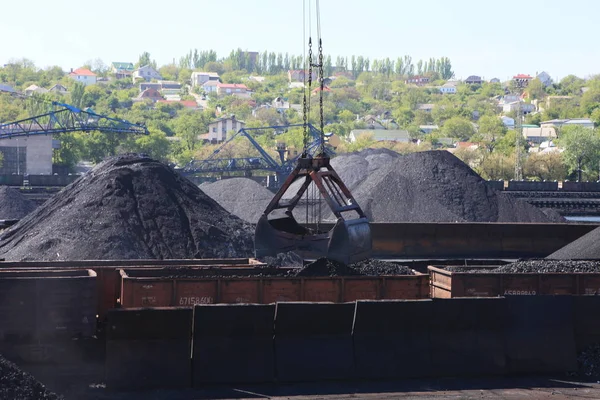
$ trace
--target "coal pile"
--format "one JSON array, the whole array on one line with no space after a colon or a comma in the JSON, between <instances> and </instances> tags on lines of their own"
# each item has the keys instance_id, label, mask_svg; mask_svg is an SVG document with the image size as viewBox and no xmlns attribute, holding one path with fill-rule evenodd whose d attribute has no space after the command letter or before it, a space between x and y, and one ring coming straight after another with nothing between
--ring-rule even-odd
<instances>
[{"instance_id":1,"label":"coal pile","mask_svg":"<svg viewBox=\"0 0 600 400\"><path fill-rule=\"evenodd\" d=\"M7 186L0 186L0 219L21 219L36 209L36 204L24 196L17 190Z\"/></svg>"},{"instance_id":2,"label":"coal pile","mask_svg":"<svg viewBox=\"0 0 600 400\"><path fill-rule=\"evenodd\" d=\"M447 151L428 151L402 155L386 149L369 149L355 153L343 154L333 159L331 163L338 174L348 187L368 218L375 222L564 222L563 218L556 213L546 213L523 200L515 198L508 194L497 191L487 185L485 181L467 165ZM326 204L321 202L322 220L331 221L336 220ZM296 209L294 215L298 221L304 221L306 211ZM319 215L316 206L314 211L309 209L313 219ZM291 197L296 191L290 189L285 197ZM300 182L294 182L294 189L300 186Z\"/></svg>"},{"instance_id":3,"label":"coal pile","mask_svg":"<svg viewBox=\"0 0 600 400\"><path fill-rule=\"evenodd\" d=\"M405 266L394 263L373 259L365 260L354 264L348 265L332 260L325 258L320 258L315 261L305 266L296 272L296 276L312 277L327 276L369 276L392 275L413 275L414 273L411 269Z\"/></svg>"},{"instance_id":4,"label":"coal pile","mask_svg":"<svg viewBox=\"0 0 600 400\"><path fill-rule=\"evenodd\" d=\"M251 179L245 178L232 178L219 180L211 183L204 183L199 187L202 191L218 203L229 212L250 223L256 223L263 213L274 195L270 190Z\"/></svg>"},{"instance_id":5,"label":"coal pile","mask_svg":"<svg viewBox=\"0 0 600 400\"><path fill-rule=\"evenodd\" d=\"M290 252L276 254L278 255L274 257L268 256L258 259L258 260L265 263L270 267L281 268L299 268L303 267L303 258L291 250Z\"/></svg>"},{"instance_id":6,"label":"coal pile","mask_svg":"<svg viewBox=\"0 0 600 400\"><path fill-rule=\"evenodd\" d=\"M211 258L248 257L253 254L253 226L230 214L196 186L167 166L150 158L129 154L108 159L64 189L3 234L0 240L0 256L10 260L69 260Z\"/></svg>"},{"instance_id":7,"label":"coal pile","mask_svg":"<svg viewBox=\"0 0 600 400\"><path fill-rule=\"evenodd\" d=\"M0 356L0 399L5 400L58 400L64 398L51 392L41 383L29 374L21 370L13 363Z\"/></svg>"},{"instance_id":8,"label":"coal pile","mask_svg":"<svg viewBox=\"0 0 600 400\"><path fill-rule=\"evenodd\" d=\"M548 256L547 259L552 259L567 260L572 259L589 260L600 259L600 228L597 228L576 240L570 243Z\"/></svg>"},{"instance_id":9,"label":"coal pile","mask_svg":"<svg viewBox=\"0 0 600 400\"><path fill-rule=\"evenodd\" d=\"M600 379L600 344L594 344L587 347L578 354L578 368L580 376L589 378Z\"/></svg>"},{"instance_id":10,"label":"coal pile","mask_svg":"<svg viewBox=\"0 0 600 400\"><path fill-rule=\"evenodd\" d=\"M484 268L450 267L446 267L446 269L455 272L482 273L600 273L600 262L573 260L551 260L543 259L541 260L531 260L519 261L501 266L496 268Z\"/></svg>"}]
</instances>

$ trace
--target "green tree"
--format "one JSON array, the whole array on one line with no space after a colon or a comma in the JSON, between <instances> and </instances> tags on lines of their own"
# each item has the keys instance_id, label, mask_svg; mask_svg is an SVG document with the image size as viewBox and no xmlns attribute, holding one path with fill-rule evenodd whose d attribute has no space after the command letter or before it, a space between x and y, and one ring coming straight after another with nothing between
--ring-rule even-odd
<instances>
[{"instance_id":1,"label":"green tree","mask_svg":"<svg viewBox=\"0 0 600 400\"><path fill-rule=\"evenodd\" d=\"M536 179L541 181L548 180L562 180L566 177L567 169L562 159L562 155L559 153L532 153L527 159L523 167L523 172L526 177Z\"/></svg>"},{"instance_id":2,"label":"green tree","mask_svg":"<svg viewBox=\"0 0 600 400\"><path fill-rule=\"evenodd\" d=\"M462 117L453 117L447 120L442 127L441 130L444 135L448 137L454 137L459 139L465 141L471 138L475 133L475 129L472 123L467 119Z\"/></svg>"},{"instance_id":3,"label":"green tree","mask_svg":"<svg viewBox=\"0 0 600 400\"><path fill-rule=\"evenodd\" d=\"M563 157L565 163L570 173L575 173L580 182L584 176L588 179L596 180L598 177L598 171L600 160L600 135L596 129L591 129L579 126L569 126L561 129L559 141L560 145L564 148Z\"/></svg>"},{"instance_id":4,"label":"green tree","mask_svg":"<svg viewBox=\"0 0 600 400\"><path fill-rule=\"evenodd\" d=\"M134 152L147 154L156 159L163 160L167 160L170 153L170 142L167 138L164 132L158 130L150 129L150 134L137 136L130 150Z\"/></svg>"},{"instance_id":5,"label":"green tree","mask_svg":"<svg viewBox=\"0 0 600 400\"><path fill-rule=\"evenodd\" d=\"M529 82L526 91L528 94L530 99L533 100L538 100L543 98L545 94L544 85L537 77Z\"/></svg>"},{"instance_id":6,"label":"green tree","mask_svg":"<svg viewBox=\"0 0 600 400\"><path fill-rule=\"evenodd\" d=\"M501 119L496 116L485 115L480 118L478 122L479 126L479 133L489 140L494 141L498 138L506 134L507 130Z\"/></svg>"},{"instance_id":7,"label":"green tree","mask_svg":"<svg viewBox=\"0 0 600 400\"><path fill-rule=\"evenodd\" d=\"M85 85L76 81L71 88L69 92L70 96L70 104L76 107L81 109L85 107L86 103L85 94Z\"/></svg>"}]
</instances>

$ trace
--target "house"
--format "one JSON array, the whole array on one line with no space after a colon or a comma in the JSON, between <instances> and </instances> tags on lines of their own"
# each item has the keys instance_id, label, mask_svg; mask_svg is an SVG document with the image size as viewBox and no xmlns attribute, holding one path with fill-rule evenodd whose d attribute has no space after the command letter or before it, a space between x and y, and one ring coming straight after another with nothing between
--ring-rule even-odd
<instances>
[{"instance_id":1,"label":"house","mask_svg":"<svg viewBox=\"0 0 600 400\"><path fill-rule=\"evenodd\" d=\"M211 142L224 142L227 138L227 133L231 131L237 132L245 126L244 122L236 119L234 115L233 116L218 119L218 120L211 122L208 126L209 130L208 135L208 140Z\"/></svg>"},{"instance_id":2,"label":"house","mask_svg":"<svg viewBox=\"0 0 600 400\"><path fill-rule=\"evenodd\" d=\"M157 84L160 84L161 88L161 90L173 90L180 91L182 87L181 83L174 81L158 80Z\"/></svg>"},{"instance_id":3,"label":"house","mask_svg":"<svg viewBox=\"0 0 600 400\"><path fill-rule=\"evenodd\" d=\"M520 101L521 99L519 95L506 95L502 97L499 102L499 105L502 106L505 104L509 104L515 102Z\"/></svg>"},{"instance_id":4,"label":"house","mask_svg":"<svg viewBox=\"0 0 600 400\"><path fill-rule=\"evenodd\" d=\"M13 87L9 85L3 84L0 83L0 92L15 93L16 93L16 91Z\"/></svg>"},{"instance_id":5,"label":"house","mask_svg":"<svg viewBox=\"0 0 600 400\"><path fill-rule=\"evenodd\" d=\"M417 104L417 110L424 111L429 113L434 109L436 105L434 104Z\"/></svg>"},{"instance_id":6,"label":"house","mask_svg":"<svg viewBox=\"0 0 600 400\"><path fill-rule=\"evenodd\" d=\"M251 91L243 84L229 84L217 83L216 87L216 91L217 95L221 96L228 95L233 95L241 97L250 97Z\"/></svg>"},{"instance_id":7,"label":"house","mask_svg":"<svg viewBox=\"0 0 600 400\"><path fill-rule=\"evenodd\" d=\"M69 77L74 80L85 85L85 86L89 85L96 84L97 80L97 75L88 69L84 68L79 68L74 70L73 70L69 73Z\"/></svg>"},{"instance_id":8,"label":"house","mask_svg":"<svg viewBox=\"0 0 600 400\"><path fill-rule=\"evenodd\" d=\"M594 122L589 119L585 118L579 118L577 119L557 119L546 121L542 121L540 124L541 127L549 127L560 128L566 126L581 126L587 128L594 129Z\"/></svg>"},{"instance_id":9,"label":"house","mask_svg":"<svg viewBox=\"0 0 600 400\"><path fill-rule=\"evenodd\" d=\"M366 115L363 119L364 123L366 124L367 128L371 130L376 129L385 129L384 125L379 122L373 115Z\"/></svg>"},{"instance_id":10,"label":"house","mask_svg":"<svg viewBox=\"0 0 600 400\"><path fill-rule=\"evenodd\" d=\"M288 78L289 82L301 82L308 81L308 75L309 71L303 70L288 70ZM316 82L318 78L318 74L316 70L317 69L313 69L311 74L313 83L314 82Z\"/></svg>"},{"instance_id":11,"label":"house","mask_svg":"<svg viewBox=\"0 0 600 400\"><path fill-rule=\"evenodd\" d=\"M212 80L208 80L210 81L205 82L202 86L203 91L207 93L216 93L217 91L217 86L220 82Z\"/></svg>"},{"instance_id":12,"label":"house","mask_svg":"<svg viewBox=\"0 0 600 400\"><path fill-rule=\"evenodd\" d=\"M454 82L448 82L446 83L439 88L440 92L444 94L454 94L457 92L456 85Z\"/></svg>"},{"instance_id":13,"label":"house","mask_svg":"<svg viewBox=\"0 0 600 400\"><path fill-rule=\"evenodd\" d=\"M374 141L390 141L395 142L408 143L411 141L409 132L406 130L391 130L379 129L375 130L363 129L355 129L350 132L348 139L351 143L355 142L360 136L367 134L373 136Z\"/></svg>"},{"instance_id":14,"label":"house","mask_svg":"<svg viewBox=\"0 0 600 400\"><path fill-rule=\"evenodd\" d=\"M454 146L456 149L460 149L475 150L479 148L479 144L471 142L458 142L454 144Z\"/></svg>"},{"instance_id":15,"label":"house","mask_svg":"<svg viewBox=\"0 0 600 400\"><path fill-rule=\"evenodd\" d=\"M205 83L211 80L215 81L219 81L220 78L218 73L212 72L208 72L196 71L191 73L191 83L192 87L202 86Z\"/></svg>"},{"instance_id":16,"label":"house","mask_svg":"<svg viewBox=\"0 0 600 400\"><path fill-rule=\"evenodd\" d=\"M260 83L264 82L266 78L263 76L249 76L248 80L254 81Z\"/></svg>"},{"instance_id":17,"label":"house","mask_svg":"<svg viewBox=\"0 0 600 400\"><path fill-rule=\"evenodd\" d=\"M465 81L466 84L482 84L483 82L482 78L479 76L471 75L473 76L469 76Z\"/></svg>"},{"instance_id":18,"label":"house","mask_svg":"<svg viewBox=\"0 0 600 400\"><path fill-rule=\"evenodd\" d=\"M29 86L23 91L26 95L30 96L34 94L41 94L46 93L49 91L47 89L40 87L34 84L33 84Z\"/></svg>"},{"instance_id":19,"label":"house","mask_svg":"<svg viewBox=\"0 0 600 400\"><path fill-rule=\"evenodd\" d=\"M161 80L162 78L160 74L152 67L149 65L145 65L133 71L132 77L134 84L137 79L142 79L146 81L157 80Z\"/></svg>"},{"instance_id":20,"label":"house","mask_svg":"<svg viewBox=\"0 0 600 400\"><path fill-rule=\"evenodd\" d=\"M515 82L516 86L521 88L529 86L528 85L528 84L533 78L532 76L525 74L520 74L513 76L513 81Z\"/></svg>"},{"instance_id":21,"label":"house","mask_svg":"<svg viewBox=\"0 0 600 400\"><path fill-rule=\"evenodd\" d=\"M418 86L426 85L430 82L430 78L425 76L421 76L417 75L412 77L405 80L405 84L414 84Z\"/></svg>"},{"instance_id":22,"label":"house","mask_svg":"<svg viewBox=\"0 0 600 400\"><path fill-rule=\"evenodd\" d=\"M272 101L271 106L281 113L286 111L290 109L290 103L283 98L281 97L277 97Z\"/></svg>"},{"instance_id":23,"label":"house","mask_svg":"<svg viewBox=\"0 0 600 400\"><path fill-rule=\"evenodd\" d=\"M541 144L542 142L554 139L557 137L556 131L554 127L524 127L522 129L523 133L523 137L529 142L536 144Z\"/></svg>"},{"instance_id":24,"label":"house","mask_svg":"<svg viewBox=\"0 0 600 400\"><path fill-rule=\"evenodd\" d=\"M540 80L542 84L546 87L550 86L552 83L552 79L548 73L544 71L540 73L539 73L536 78Z\"/></svg>"},{"instance_id":25,"label":"house","mask_svg":"<svg viewBox=\"0 0 600 400\"><path fill-rule=\"evenodd\" d=\"M155 82L141 82L139 86L140 92L142 92L147 89L154 89L158 91L159 91L163 88L162 87L161 83Z\"/></svg>"},{"instance_id":26,"label":"house","mask_svg":"<svg viewBox=\"0 0 600 400\"><path fill-rule=\"evenodd\" d=\"M149 100L153 102L156 102L164 99L160 92L156 89L152 88L149 88L144 90L132 100L136 101L140 101Z\"/></svg>"},{"instance_id":27,"label":"house","mask_svg":"<svg viewBox=\"0 0 600 400\"><path fill-rule=\"evenodd\" d=\"M496 83L500 83L500 79L496 78L493 78L488 82L493 84Z\"/></svg>"},{"instance_id":28,"label":"house","mask_svg":"<svg viewBox=\"0 0 600 400\"><path fill-rule=\"evenodd\" d=\"M559 102L567 102L574 98L571 96L548 96L546 99L546 104L549 109L553 104L555 104Z\"/></svg>"},{"instance_id":29,"label":"house","mask_svg":"<svg viewBox=\"0 0 600 400\"><path fill-rule=\"evenodd\" d=\"M312 90L312 94L314 95L321 91L321 87L319 86ZM323 88L323 92L329 92L333 91L327 86L324 86Z\"/></svg>"},{"instance_id":30,"label":"house","mask_svg":"<svg viewBox=\"0 0 600 400\"><path fill-rule=\"evenodd\" d=\"M119 79L131 77L135 68L133 63L127 62L111 62L111 73L115 75L116 79Z\"/></svg>"},{"instance_id":31,"label":"house","mask_svg":"<svg viewBox=\"0 0 600 400\"><path fill-rule=\"evenodd\" d=\"M68 91L66 87L61 84L55 84L49 89L47 90L50 92L62 94L64 94L68 93Z\"/></svg>"},{"instance_id":32,"label":"house","mask_svg":"<svg viewBox=\"0 0 600 400\"><path fill-rule=\"evenodd\" d=\"M507 103L502 106L503 112L505 113L516 112L518 109L524 115L526 115L530 113L535 111L535 107L534 105L529 103L525 103L521 101L516 101L508 103Z\"/></svg>"},{"instance_id":33,"label":"house","mask_svg":"<svg viewBox=\"0 0 600 400\"><path fill-rule=\"evenodd\" d=\"M500 119L501 119L503 124L509 129L514 129L515 125L515 121L514 119L507 116L501 116Z\"/></svg>"},{"instance_id":34,"label":"house","mask_svg":"<svg viewBox=\"0 0 600 400\"><path fill-rule=\"evenodd\" d=\"M420 125L419 127L420 131L424 133L424 134L428 134L434 131L439 129L439 126L437 125Z\"/></svg>"}]
</instances>

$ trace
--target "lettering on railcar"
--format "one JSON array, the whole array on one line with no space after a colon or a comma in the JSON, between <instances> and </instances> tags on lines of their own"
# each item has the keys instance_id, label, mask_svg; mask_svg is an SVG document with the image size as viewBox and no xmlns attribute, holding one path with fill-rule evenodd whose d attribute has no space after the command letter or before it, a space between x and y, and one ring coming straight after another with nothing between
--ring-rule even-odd
<instances>
[{"instance_id":1,"label":"lettering on railcar","mask_svg":"<svg viewBox=\"0 0 600 400\"><path fill-rule=\"evenodd\" d=\"M537 294L535 290L527 291L529 290L505 290L504 295L526 295L524 296L531 295L535 295Z\"/></svg>"},{"instance_id":2,"label":"lettering on railcar","mask_svg":"<svg viewBox=\"0 0 600 400\"><path fill-rule=\"evenodd\" d=\"M209 296L197 297L192 296L190 297L181 297L179 303L179 305L185 306L187 305L206 304L210 304L214 303L214 299L213 298Z\"/></svg>"}]
</instances>

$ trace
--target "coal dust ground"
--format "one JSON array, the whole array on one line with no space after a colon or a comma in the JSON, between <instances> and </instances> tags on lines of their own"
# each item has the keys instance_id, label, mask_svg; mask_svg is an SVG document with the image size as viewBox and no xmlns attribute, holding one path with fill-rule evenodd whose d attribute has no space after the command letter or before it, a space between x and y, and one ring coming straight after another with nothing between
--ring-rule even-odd
<instances>
[{"instance_id":1,"label":"coal dust ground","mask_svg":"<svg viewBox=\"0 0 600 400\"><path fill-rule=\"evenodd\" d=\"M166 165L146 157L135 155L124 155L108 159L64 189L3 234L0 240L0 256L8 260L71 260L207 258L249 257L253 255L253 226L230 214L193 184Z\"/></svg>"},{"instance_id":2,"label":"coal dust ground","mask_svg":"<svg viewBox=\"0 0 600 400\"><path fill-rule=\"evenodd\" d=\"M445 267L445 269L454 272L481 273L600 273L600 262L580 260L556 260L540 259L538 260L527 260L519 261L501 266L496 268L482 268L455 266Z\"/></svg>"},{"instance_id":3,"label":"coal dust ground","mask_svg":"<svg viewBox=\"0 0 600 400\"><path fill-rule=\"evenodd\" d=\"M63 398L51 392L42 384L31 375L21 370L18 366L4 358L0 354L0 400L56 400Z\"/></svg>"},{"instance_id":4,"label":"coal dust ground","mask_svg":"<svg viewBox=\"0 0 600 400\"><path fill-rule=\"evenodd\" d=\"M6 186L0 186L0 219L21 219L36 209L36 204L24 196L16 189Z\"/></svg>"}]
</instances>

